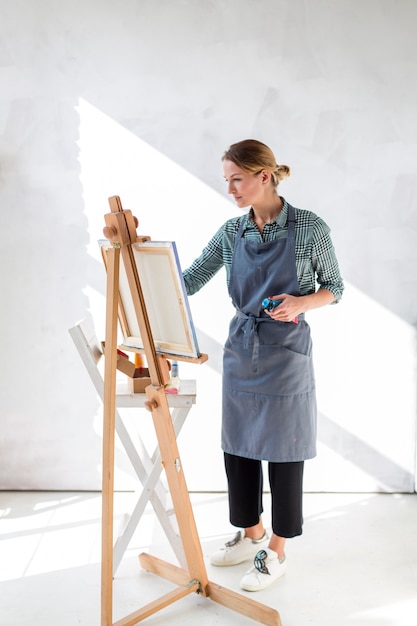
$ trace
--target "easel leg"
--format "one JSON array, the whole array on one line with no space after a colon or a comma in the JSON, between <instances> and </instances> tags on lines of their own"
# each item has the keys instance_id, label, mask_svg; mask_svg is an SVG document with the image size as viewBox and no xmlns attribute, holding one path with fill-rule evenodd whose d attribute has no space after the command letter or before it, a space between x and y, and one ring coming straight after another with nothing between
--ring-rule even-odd
<instances>
[{"instance_id":1,"label":"easel leg","mask_svg":"<svg viewBox=\"0 0 417 626\"><path fill-rule=\"evenodd\" d=\"M117 297L107 297L106 308L106 351L104 381L103 441L102 494L102 557L101 580L101 626L112 626L113 620L113 530L114 504L113 500L114 486L114 459L115 437L116 391L117 337L118 302ZM120 250L112 247L108 254L107 294L118 294Z\"/></svg>"},{"instance_id":2,"label":"easel leg","mask_svg":"<svg viewBox=\"0 0 417 626\"><path fill-rule=\"evenodd\" d=\"M150 385L145 391L152 407L152 415L162 460L166 475L173 503L188 569L191 579L199 580L202 594L206 596L206 586L208 582L202 551L184 475L179 453L175 434L165 392L163 387L158 388Z\"/></svg>"}]
</instances>

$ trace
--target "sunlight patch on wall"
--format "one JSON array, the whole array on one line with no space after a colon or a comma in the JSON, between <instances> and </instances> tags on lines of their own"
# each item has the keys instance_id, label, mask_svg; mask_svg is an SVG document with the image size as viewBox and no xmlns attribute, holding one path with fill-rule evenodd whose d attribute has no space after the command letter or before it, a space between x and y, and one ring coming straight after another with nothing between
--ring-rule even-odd
<instances>
[{"instance_id":1,"label":"sunlight patch on wall","mask_svg":"<svg viewBox=\"0 0 417 626\"><path fill-rule=\"evenodd\" d=\"M328 438L322 433L327 446L340 450L340 442L337 438L343 438L343 430L355 437L344 437L350 441L344 452L346 463L355 465L356 469L366 469L361 483L359 474L356 478L347 472L342 480L346 487L350 480L368 490L377 482L380 489L389 490L394 486L410 489L415 469L416 410L416 333L415 328L350 284L347 284L341 304L307 314L313 333L319 411L341 429L339 433L336 428ZM369 445L368 457L372 455L375 459L371 474L362 457L367 453L363 443ZM327 479L335 485L341 481L337 469L334 476ZM327 468L335 469L334 458Z\"/></svg>"},{"instance_id":2,"label":"sunlight patch on wall","mask_svg":"<svg viewBox=\"0 0 417 626\"><path fill-rule=\"evenodd\" d=\"M139 233L151 235L152 239L176 240L185 263L189 263L206 242L208 234L226 219L236 214L236 209L226 195L219 194L164 155L81 98L77 109L80 117L79 159L81 167L81 180L90 236L89 254L98 259L99 255L96 244L97 239L101 237L104 224L104 214L109 212L108 196L120 195L124 209L130 209L139 219ZM218 166L220 180L222 176L220 154L213 162L213 167Z\"/></svg>"},{"instance_id":3,"label":"sunlight patch on wall","mask_svg":"<svg viewBox=\"0 0 417 626\"><path fill-rule=\"evenodd\" d=\"M416 342L415 329L351 284L346 283L346 291L341 304L309 313L307 319L312 326L319 411L325 418L319 428L320 456L308 466L307 483L308 490L411 490L415 468L416 404ZM87 253L98 263L95 274L96 282L85 287L98 337L104 336L104 299L105 275L97 243L102 236L104 214L109 212L108 196L120 195L124 209L130 209L139 220L138 233L150 235L153 240L176 240L182 269L186 268L226 219L239 213L227 196L220 194L87 102L81 98L77 109L80 117L79 156L84 201L90 239ZM221 409L220 388L220 368L222 348L233 311L226 290L224 273L220 272L203 290L189 299L194 323L210 341L210 350L213 357L204 372L198 370L200 402L207 395L209 406L199 406L199 411L207 420L203 423L204 433L198 434L210 442L206 450L185 448L191 463L212 465L209 459L210 451L218 450L218 433ZM224 485L221 467L218 477L210 476L210 485L203 481L205 490L216 489L216 484ZM184 366L182 372L185 377L196 377L194 366ZM364 460L367 445L375 464L370 468ZM215 155L213 163L222 179L220 159ZM190 481L190 490L202 488Z\"/></svg>"},{"instance_id":4,"label":"sunlight patch on wall","mask_svg":"<svg viewBox=\"0 0 417 626\"><path fill-rule=\"evenodd\" d=\"M90 240L87 253L101 265L102 261L97 243L98 239L103 238L104 215L109 212L108 198L113 195L119 195L124 209L129 209L139 220L138 233L151 236L153 240L171 240L176 242L182 268L186 268L194 259L223 222L237 213L236 209L229 199L213 190L204 183L83 99L79 99L77 110L80 118L79 135L79 147L80 177ZM98 326L103 328L104 297L104 272L98 293L96 286L87 285L84 292L90 300L90 311ZM219 168L219 178L222 179L220 156L213 159L213 166ZM212 327L212 315L207 318L207 328ZM203 324L205 320L200 317L199 324ZM193 303L199 302L196 296Z\"/></svg>"}]
</instances>

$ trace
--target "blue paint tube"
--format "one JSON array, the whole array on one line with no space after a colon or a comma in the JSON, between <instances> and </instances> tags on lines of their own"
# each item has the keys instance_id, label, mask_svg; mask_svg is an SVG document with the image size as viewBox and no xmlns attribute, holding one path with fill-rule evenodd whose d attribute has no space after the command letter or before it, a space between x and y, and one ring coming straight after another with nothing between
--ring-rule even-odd
<instances>
[{"instance_id":1,"label":"blue paint tube","mask_svg":"<svg viewBox=\"0 0 417 626\"><path fill-rule=\"evenodd\" d=\"M282 301L280 300L274 300L273 298L270 297L266 298L262 301L262 308L271 311L275 308L280 305Z\"/></svg>"}]
</instances>

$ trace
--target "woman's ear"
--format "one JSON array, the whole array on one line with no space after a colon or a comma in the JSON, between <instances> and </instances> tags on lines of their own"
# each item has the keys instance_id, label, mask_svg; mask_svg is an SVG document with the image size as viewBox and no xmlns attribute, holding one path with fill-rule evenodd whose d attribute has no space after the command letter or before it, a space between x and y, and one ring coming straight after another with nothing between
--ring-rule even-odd
<instances>
[{"instance_id":1,"label":"woman's ear","mask_svg":"<svg viewBox=\"0 0 417 626\"><path fill-rule=\"evenodd\" d=\"M262 183L265 184L269 183L271 180L271 173L269 170L265 169L261 171Z\"/></svg>"}]
</instances>

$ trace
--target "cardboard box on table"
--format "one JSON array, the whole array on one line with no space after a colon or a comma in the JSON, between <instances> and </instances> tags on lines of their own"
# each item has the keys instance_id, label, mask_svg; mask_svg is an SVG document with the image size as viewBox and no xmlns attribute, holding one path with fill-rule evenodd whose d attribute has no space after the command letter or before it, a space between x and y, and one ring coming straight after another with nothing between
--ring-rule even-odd
<instances>
[{"instance_id":1,"label":"cardboard box on table","mask_svg":"<svg viewBox=\"0 0 417 626\"><path fill-rule=\"evenodd\" d=\"M128 356L118 351L117 360L117 369L127 375L128 379L128 388L131 393L145 393L145 388L152 383L149 375L149 370L145 367L136 367L134 363L129 360Z\"/></svg>"}]
</instances>

